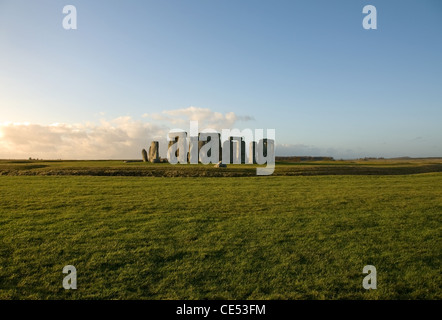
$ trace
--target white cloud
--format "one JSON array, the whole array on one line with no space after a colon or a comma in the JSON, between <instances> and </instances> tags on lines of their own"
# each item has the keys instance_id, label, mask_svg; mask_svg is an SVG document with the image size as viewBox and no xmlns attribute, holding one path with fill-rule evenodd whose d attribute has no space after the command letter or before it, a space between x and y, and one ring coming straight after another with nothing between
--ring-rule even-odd
<instances>
[{"instance_id":1,"label":"white cloud","mask_svg":"<svg viewBox=\"0 0 442 320\"><path fill-rule=\"evenodd\" d=\"M249 116L238 116L233 112L229 112L225 114L213 111L207 108L200 108L192 106L185 108L165 111L148 115L145 116L153 120L168 123L182 129L188 128L189 124L189 121L198 121L198 123L200 130L208 128L220 131L223 129L230 129L239 121L249 121L254 119Z\"/></svg>"},{"instance_id":2,"label":"white cloud","mask_svg":"<svg viewBox=\"0 0 442 320\"><path fill-rule=\"evenodd\" d=\"M50 159L101 159L124 158L137 158L142 148L148 144L148 137L153 136L164 129L148 123L144 123L127 118L120 118L109 122L103 121L100 125L82 124L67 124L45 125L31 124L27 125L17 124L0 125L2 136L0 143L0 158L29 158L27 157Z\"/></svg>"},{"instance_id":3,"label":"white cloud","mask_svg":"<svg viewBox=\"0 0 442 320\"><path fill-rule=\"evenodd\" d=\"M211 128L218 130L225 128L231 128L238 121L249 121L251 117L241 117L232 112L224 114L205 108L188 107L190 108L165 111L157 114L143 115L144 121L138 121L127 116L114 119L109 121L101 120L99 124L87 123L76 124L56 123L49 125L44 125L28 123L6 123L0 124L0 158L5 159L25 158L60 159L136 159L141 158L141 149L148 149L150 141L156 140L160 142L160 153L164 158L166 151L166 136L170 129L177 128L187 129L191 120L198 120L200 129Z\"/></svg>"}]
</instances>

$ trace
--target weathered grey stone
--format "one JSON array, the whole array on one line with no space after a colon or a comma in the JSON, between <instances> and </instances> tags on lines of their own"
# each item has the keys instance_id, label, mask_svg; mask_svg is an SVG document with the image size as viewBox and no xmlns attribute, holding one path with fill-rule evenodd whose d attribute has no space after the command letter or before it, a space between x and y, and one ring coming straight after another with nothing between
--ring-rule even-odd
<instances>
[{"instance_id":1,"label":"weathered grey stone","mask_svg":"<svg viewBox=\"0 0 442 320\"><path fill-rule=\"evenodd\" d=\"M218 163L213 166L217 168L223 167L227 167L227 165L222 163L222 161L219 161Z\"/></svg>"},{"instance_id":2,"label":"weathered grey stone","mask_svg":"<svg viewBox=\"0 0 442 320\"><path fill-rule=\"evenodd\" d=\"M148 155L146 150L144 149L142 149L142 156L143 162L148 162Z\"/></svg>"},{"instance_id":3,"label":"weathered grey stone","mask_svg":"<svg viewBox=\"0 0 442 320\"><path fill-rule=\"evenodd\" d=\"M269 139L265 138L261 140L263 140L263 156L266 157L267 157L268 144L268 140Z\"/></svg>"},{"instance_id":4,"label":"weathered grey stone","mask_svg":"<svg viewBox=\"0 0 442 320\"><path fill-rule=\"evenodd\" d=\"M224 163L231 163L231 147L230 149L231 141L229 140L225 140L222 144L222 156L221 161Z\"/></svg>"},{"instance_id":5,"label":"weathered grey stone","mask_svg":"<svg viewBox=\"0 0 442 320\"><path fill-rule=\"evenodd\" d=\"M254 141L250 142L249 151L249 163L252 164L256 164L256 152L257 150L256 143L257 142Z\"/></svg>"},{"instance_id":6,"label":"weathered grey stone","mask_svg":"<svg viewBox=\"0 0 442 320\"><path fill-rule=\"evenodd\" d=\"M199 160L201 162L209 161L213 163L223 159L222 158L221 134L216 132L207 132L205 133L200 133L199 136L198 146ZM212 158L213 155L213 160Z\"/></svg>"},{"instance_id":7,"label":"weathered grey stone","mask_svg":"<svg viewBox=\"0 0 442 320\"><path fill-rule=\"evenodd\" d=\"M207 141L200 141L199 139L198 144L198 158L200 163L201 161L200 152L202 147L206 144L207 144ZM200 133L199 136L200 138Z\"/></svg>"},{"instance_id":8,"label":"weathered grey stone","mask_svg":"<svg viewBox=\"0 0 442 320\"><path fill-rule=\"evenodd\" d=\"M273 162L274 163L275 154L274 153L274 140L272 139L261 139L257 144L256 162L259 164L270 163L269 161Z\"/></svg>"},{"instance_id":9,"label":"weathered grey stone","mask_svg":"<svg viewBox=\"0 0 442 320\"><path fill-rule=\"evenodd\" d=\"M175 139L168 142L168 149L170 149L170 147L176 143L177 143L178 139L177 136ZM178 157L179 157L179 152L178 148L175 152L175 156Z\"/></svg>"},{"instance_id":10,"label":"weathered grey stone","mask_svg":"<svg viewBox=\"0 0 442 320\"><path fill-rule=\"evenodd\" d=\"M188 151L187 159L188 163L195 164L199 163L198 162L199 156L198 141L198 137L196 136L191 136L189 139L189 153Z\"/></svg>"},{"instance_id":11,"label":"weathered grey stone","mask_svg":"<svg viewBox=\"0 0 442 320\"><path fill-rule=\"evenodd\" d=\"M181 164L187 163L188 159L188 151L187 136L187 132L181 131L177 132L168 132L168 141L169 139L168 145L167 156L169 163L174 164L180 163Z\"/></svg>"},{"instance_id":12,"label":"weathered grey stone","mask_svg":"<svg viewBox=\"0 0 442 320\"><path fill-rule=\"evenodd\" d=\"M219 135L219 161L222 161L222 146L221 139L221 135Z\"/></svg>"},{"instance_id":13,"label":"weathered grey stone","mask_svg":"<svg viewBox=\"0 0 442 320\"><path fill-rule=\"evenodd\" d=\"M229 139L230 143L229 147L230 151L230 164L238 163L237 159L238 157L238 155L234 153L238 150L233 148L236 144L238 140L238 137L230 137Z\"/></svg>"},{"instance_id":14,"label":"weathered grey stone","mask_svg":"<svg viewBox=\"0 0 442 320\"><path fill-rule=\"evenodd\" d=\"M246 152L245 148L246 150L246 145L244 140L242 138L241 141L241 152L240 150L241 158L241 164L245 164L246 162Z\"/></svg>"},{"instance_id":15,"label":"weathered grey stone","mask_svg":"<svg viewBox=\"0 0 442 320\"><path fill-rule=\"evenodd\" d=\"M149 150L149 155L148 160L152 163L156 163L160 162L159 151L159 145L158 141L152 141Z\"/></svg>"},{"instance_id":16,"label":"weathered grey stone","mask_svg":"<svg viewBox=\"0 0 442 320\"><path fill-rule=\"evenodd\" d=\"M244 164L245 162L245 142L243 138L241 137L230 137L229 139L229 143L228 145L230 149L230 163L235 164ZM226 143L224 146L225 147Z\"/></svg>"}]
</instances>

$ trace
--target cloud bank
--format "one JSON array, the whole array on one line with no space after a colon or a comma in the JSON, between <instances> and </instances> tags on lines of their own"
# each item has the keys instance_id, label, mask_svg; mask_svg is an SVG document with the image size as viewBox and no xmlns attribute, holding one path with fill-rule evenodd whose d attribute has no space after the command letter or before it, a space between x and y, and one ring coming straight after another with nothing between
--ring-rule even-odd
<instances>
[{"instance_id":1,"label":"cloud bank","mask_svg":"<svg viewBox=\"0 0 442 320\"><path fill-rule=\"evenodd\" d=\"M148 149L151 141L155 140L160 142L160 157L166 157L167 147L167 133L173 129L182 129L188 131L189 121L198 121L200 131L208 128L218 130L235 128L238 123L253 120L252 116L240 116L233 112L223 113L213 111L207 108L190 107L143 115L141 120L136 120L129 116L121 117L111 120L102 120L98 123L82 123L76 124L58 123L47 125L28 123L0 123L0 159L25 159L29 158L74 160L81 159L141 159L141 152L143 148ZM300 144L280 144L276 141L275 151L277 156L329 156L347 159L365 155L360 155L354 150L344 150Z\"/></svg>"},{"instance_id":2,"label":"cloud bank","mask_svg":"<svg viewBox=\"0 0 442 320\"><path fill-rule=\"evenodd\" d=\"M189 126L189 121L198 121L199 127L203 129L210 128L219 131L232 128L239 121L249 121L254 119L249 116L238 116L233 112L229 112L225 114L213 111L207 108L199 108L192 106L191 107L164 111L160 113L146 114L143 115L144 118L149 118L157 122L164 123L175 128L185 128Z\"/></svg>"},{"instance_id":3,"label":"cloud bank","mask_svg":"<svg viewBox=\"0 0 442 320\"><path fill-rule=\"evenodd\" d=\"M150 141L155 140L160 141L160 155L165 157L166 151L166 136L169 130L176 128L187 129L191 120L197 120L201 129L210 128L217 130L232 128L239 121L248 121L253 119L249 116L239 116L232 112L223 114L206 108L199 108L191 106L187 108L164 111L160 113L148 114L143 115L144 121L135 120L130 117L120 117L109 121L103 120L97 124L89 123L73 124L59 123L48 125L44 125L28 123L0 123L0 159L26 159L30 157L44 159L141 159L141 149L148 148Z\"/></svg>"}]
</instances>

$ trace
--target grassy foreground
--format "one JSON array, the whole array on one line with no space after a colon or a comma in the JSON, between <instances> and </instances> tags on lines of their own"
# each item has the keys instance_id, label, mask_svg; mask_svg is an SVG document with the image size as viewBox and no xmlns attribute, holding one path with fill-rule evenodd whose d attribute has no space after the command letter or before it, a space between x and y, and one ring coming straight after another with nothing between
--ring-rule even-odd
<instances>
[{"instance_id":1,"label":"grassy foreground","mask_svg":"<svg viewBox=\"0 0 442 320\"><path fill-rule=\"evenodd\" d=\"M228 177L182 178L82 176L0 176L0 299L442 299L442 172L412 175L360 176L347 175L313 176ZM363 267L369 264L376 266L378 275L378 290L362 289ZM73 264L78 271L78 290L63 290L63 266Z\"/></svg>"}]
</instances>

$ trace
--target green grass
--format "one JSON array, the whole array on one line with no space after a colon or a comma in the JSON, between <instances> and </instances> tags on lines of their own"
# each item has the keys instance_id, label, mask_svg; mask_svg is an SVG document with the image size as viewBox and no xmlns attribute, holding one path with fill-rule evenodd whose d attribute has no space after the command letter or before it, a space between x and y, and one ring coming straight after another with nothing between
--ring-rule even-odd
<instances>
[{"instance_id":1,"label":"green grass","mask_svg":"<svg viewBox=\"0 0 442 320\"><path fill-rule=\"evenodd\" d=\"M442 173L428 173L414 175L356 176L351 175L191 178L73 176L0 176L0 299L442 299L441 259L442 255ZM368 264L376 265L378 275L378 290L362 289L362 268ZM78 290L63 290L63 266L73 264L78 270Z\"/></svg>"},{"instance_id":2,"label":"green grass","mask_svg":"<svg viewBox=\"0 0 442 320\"><path fill-rule=\"evenodd\" d=\"M83 175L96 176L143 176L166 177L196 177L200 176L209 177L233 177L256 176L257 165L244 164L240 165L229 165L225 168L215 168L211 165L201 165L181 164L173 165L166 163L157 164L138 162L132 162L126 163L121 160L75 161L7 160L0 160L0 176L5 175L74 175L79 176ZM438 172L442 172L442 159L438 158L428 159L386 160L376 160L364 161L360 160L350 161L322 161L300 162L277 162L273 176L325 175L399 175Z\"/></svg>"}]
</instances>

